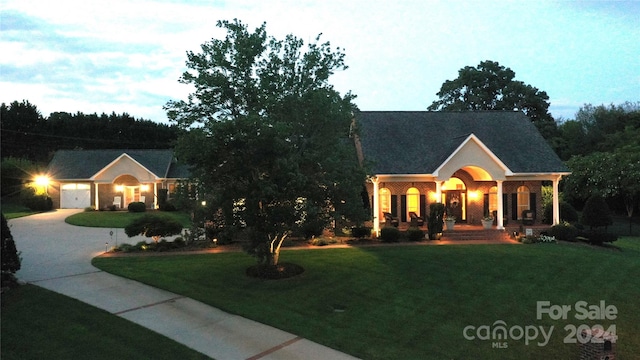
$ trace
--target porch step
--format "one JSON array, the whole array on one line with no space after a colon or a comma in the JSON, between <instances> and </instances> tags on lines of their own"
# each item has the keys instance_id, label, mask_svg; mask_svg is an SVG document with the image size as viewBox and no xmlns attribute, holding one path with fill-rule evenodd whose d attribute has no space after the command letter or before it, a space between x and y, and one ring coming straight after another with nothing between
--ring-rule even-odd
<instances>
[{"instance_id":1,"label":"porch step","mask_svg":"<svg viewBox=\"0 0 640 360\"><path fill-rule=\"evenodd\" d=\"M480 228L476 229L458 229L454 228L454 230L444 230L442 238L444 240L460 241L471 240L483 240L506 241L510 239L509 233L503 230L491 229L484 229Z\"/></svg>"}]
</instances>

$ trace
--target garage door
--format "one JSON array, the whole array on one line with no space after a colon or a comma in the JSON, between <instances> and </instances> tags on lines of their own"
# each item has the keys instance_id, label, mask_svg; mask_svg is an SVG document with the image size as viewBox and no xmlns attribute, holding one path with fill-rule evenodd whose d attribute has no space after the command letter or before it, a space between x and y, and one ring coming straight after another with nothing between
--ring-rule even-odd
<instances>
[{"instance_id":1,"label":"garage door","mask_svg":"<svg viewBox=\"0 0 640 360\"><path fill-rule=\"evenodd\" d=\"M60 208L83 208L91 206L90 184L63 184L61 191L61 199Z\"/></svg>"}]
</instances>

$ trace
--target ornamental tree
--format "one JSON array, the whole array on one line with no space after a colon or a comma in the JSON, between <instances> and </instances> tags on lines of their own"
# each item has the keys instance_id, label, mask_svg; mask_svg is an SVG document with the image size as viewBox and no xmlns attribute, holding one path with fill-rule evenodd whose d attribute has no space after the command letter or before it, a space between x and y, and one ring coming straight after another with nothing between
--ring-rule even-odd
<instances>
[{"instance_id":1,"label":"ornamental tree","mask_svg":"<svg viewBox=\"0 0 640 360\"><path fill-rule=\"evenodd\" d=\"M250 236L249 252L257 256L260 262L270 265L277 265L282 242L293 232L310 226L327 225L333 220L343 218L361 222L366 218L361 196L365 175L357 162L353 142L349 139L355 107L352 103L353 94L340 95L328 81L334 71L346 69L344 54L339 48L333 50L328 42L320 43L320 36L305 48L302 40L290 34L283 41L266 35L266 23L251 31L239 20L218 22L217 26L227 30L225 39L214 39L203 44L199 53L188 52L187 70L179 81L196 87L186 101L170 101L166 106L169 118L185 131L176 144L177 157L191 166L193 181L206 191L208 205L221 210L225 225L233 229L243 228Z\"/></svg>"},{"instance_id":2,"label":"ornamental tree","mask_svg":"<svg viewBox=\"0 0 640 360\"><path fill-rule=\"evenodd\" d=\"M494 61L481 61L477 67L466 66L458 71L458 77L453 80L446 80L442 85L437 95L440 99L433 102L427 109L432 110L465 111L492 110L516 110L524 112L537 127L545 138L549 139L555 134L557 127L554 120L548 111L549 105L549 98L546 92L520 81L514 80L515 72L509 68L505 67Z\"/></svg>"}]
</instances>

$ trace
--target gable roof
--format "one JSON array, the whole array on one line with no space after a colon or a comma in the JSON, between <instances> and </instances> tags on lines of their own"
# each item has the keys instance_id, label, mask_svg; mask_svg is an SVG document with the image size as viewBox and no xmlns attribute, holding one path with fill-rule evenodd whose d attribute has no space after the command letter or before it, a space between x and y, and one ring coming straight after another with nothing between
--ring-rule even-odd
<instances>
[{"instance_id":1,"label":"gable roof","mask_svg":"<svg viewBox=\"0 0 640 360\"><path fill-rule=\"evenodd\" d=\"M147 149L143 150L135 149L103 149L99 150L57 150L49 165L48 173L56 179L64 179L68 180L73 179L89 179L121 157L125 154L134 160L159 178L184 178L188 177L188 173L185 167L176 163L173 151L168 149L159 150L155 149Z\"/></svg>"},{"instance_id":2,"label":"gable roof","mask_svg":"<svg viewBox=\"0 0 640 360\"><path fill-rule=\"evenodd\" d=\"M565 173L569 171L527 116L521 112L491 111L466 112L396 111L363 111L355 114L363 157L369 166L372 174L433 174L472 134L514 174L523 173Z\"/></svg>"}]
</instances>

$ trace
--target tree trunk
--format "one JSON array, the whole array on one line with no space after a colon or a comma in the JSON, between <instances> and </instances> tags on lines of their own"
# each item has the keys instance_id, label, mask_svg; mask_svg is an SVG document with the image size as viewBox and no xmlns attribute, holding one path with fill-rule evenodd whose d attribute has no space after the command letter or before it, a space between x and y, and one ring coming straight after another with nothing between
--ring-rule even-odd
<instances>
[{"instance_id":1,"label":"tree trunk","mask_svg":"<svg viewBox=\"0 0 640 360\"><path fill-rule=\"evenodd\" d=\"M269 265L275 266L278 264L281 246L283 242L288 235L288 233L284 233L281 235L277 234L269 235L270 245L268 258L267 260Z\"/></svg>"}]
</instances>

